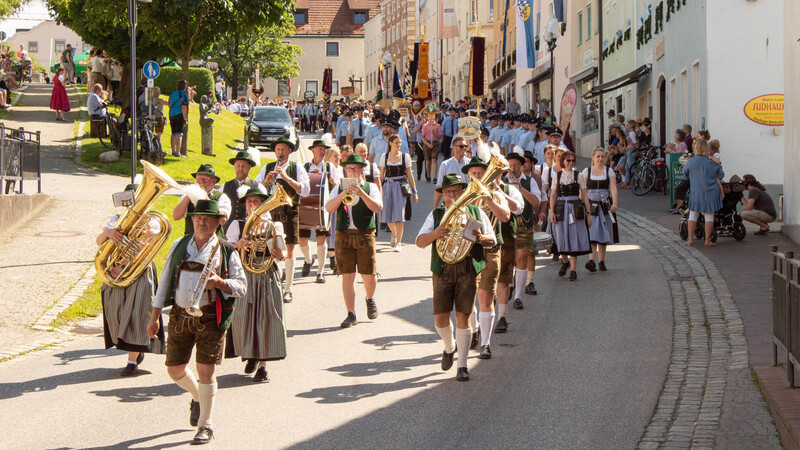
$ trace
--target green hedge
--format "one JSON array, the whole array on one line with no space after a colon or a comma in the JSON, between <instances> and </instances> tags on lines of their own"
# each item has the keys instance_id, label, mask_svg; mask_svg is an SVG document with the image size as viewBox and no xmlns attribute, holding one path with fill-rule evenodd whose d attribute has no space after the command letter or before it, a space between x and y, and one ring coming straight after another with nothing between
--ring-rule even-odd
<instances>
[{"instance_id":1,"label":"green hedge","mask_svg":"<svg viewBox=\"0 0 800 450\"><path fill-rule=\"evenodd\" d=\"M213 75L210 70L203 68L189 68L188 82L188 86L196 86L195 91L197 95L194 101L199 101L201 96L214 89L214 80ZM159 87L164 95L168 95L176 89L178 81L181 79L181 67L162 67L160 74L155 80L155 86Z\"/></svg>"}]
</instances>

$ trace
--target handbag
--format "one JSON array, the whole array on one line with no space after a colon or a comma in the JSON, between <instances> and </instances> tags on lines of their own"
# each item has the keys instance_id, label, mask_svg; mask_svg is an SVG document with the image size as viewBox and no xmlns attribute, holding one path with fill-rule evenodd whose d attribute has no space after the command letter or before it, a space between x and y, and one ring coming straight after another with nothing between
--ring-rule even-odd
<instances>
[{"instance_id":1,"label":"handbag","mask_svg":"<svg viewBox=\"0 0 800 450\"><path fill-rule=\"evenodd\" d=\"M404 180L399 181L400 187L401 192L405 198L409 198L413 196L413 191L411 185L407 179L402 179ZM405 155L401 153L402 165L402 171L405 176L406 170Z\"/></svg>"}]
</instances>

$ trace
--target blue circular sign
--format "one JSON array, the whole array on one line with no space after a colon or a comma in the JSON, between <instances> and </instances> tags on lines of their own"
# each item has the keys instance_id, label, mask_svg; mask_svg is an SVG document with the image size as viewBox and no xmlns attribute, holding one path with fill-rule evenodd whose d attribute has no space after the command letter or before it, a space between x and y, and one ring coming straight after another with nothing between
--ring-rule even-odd
<instances>
[{"instance_id":1,"label":"blue circular sign","mask_svg":"<svg viewBox=\"0 0 800 450\"><path fill-rule=\"evenodd\" d=\"M149 61L143 65L143 73L146 78L153 79L158 77L160 73L160 66L154 61Z\"/></svg>"}]
</instances>

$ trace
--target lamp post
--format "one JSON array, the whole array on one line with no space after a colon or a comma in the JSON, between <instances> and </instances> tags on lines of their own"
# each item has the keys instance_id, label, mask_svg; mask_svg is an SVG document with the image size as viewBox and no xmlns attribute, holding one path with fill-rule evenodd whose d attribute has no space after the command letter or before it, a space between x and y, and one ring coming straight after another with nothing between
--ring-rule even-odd
<instances>
[{"instance_id":1,"label":"lamp post","mask_svg":"<svg viewBox=\"0 0 800 450\"><path fill-rule=\"evenodd\" d=\"M387 92L384 92L384 97L386 98L392 98L393 93L392 91L393 87L392 83L391 74L392 56L387 50L383 55L382 60L383 64L386 69L385 85L386 89L389 93L388 97L387 96Z\"/></svg>"},{"instance_id":2,"label":"lamp post","mask_svg":"<svg viewBox=\"0 0 800 450\"><path fill-rule=\"evenodd\" d=\"M137 134L138 130L137 117L137 105L136 90L137 86L136 45L137 7L137 0L130 0L129 0L128 5L130 32L130 77L131 83L130 87L131 91L130 98L131 137L131 183L134 183L138 161L137 154ZM151 3L153 0L138 0L144 3Z\"/></svg>"},{"instance_id":3,"label":"lamp post","mask_svg":"<svg viewBox=\"0 0 800 450\"><path fill-rule=\"evenodd\" d=\"M551 93L550 98L550 107L549 109L552 117L555 117L555 112L553 107L554 103L554 77L555 73L554 58L554 50L556 47L556 43L559 33L558 26L558 22L554 16L552 9L551 9L549 17L545 24L545 31L543 37L547 43L550 54L551 69L550 80Z\"/></svg>"}]
</instances>

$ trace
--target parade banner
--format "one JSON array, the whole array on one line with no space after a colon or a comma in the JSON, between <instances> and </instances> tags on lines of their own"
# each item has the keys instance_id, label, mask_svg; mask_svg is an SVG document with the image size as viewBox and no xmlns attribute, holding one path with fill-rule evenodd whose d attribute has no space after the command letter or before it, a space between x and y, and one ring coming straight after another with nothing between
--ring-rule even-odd
<instances>
[{"instance_id":1,"label":"parade banner","mask_svg":"<svg viewBox=\"0 0 800 450\"><path fill-rule=\"evenodd\" d=\"M439 38L443 39L459 37L457 19L454 4L455 0L439 0L439 20L438 24L439 30Z\"/></svg>"},{"instance_id":2,"label":"parade banner","mask_svg":"<svg viewBox=\"0 0 800 450\"><path fill-rule=\"evenodd\" d=\"M424 42L419 44L419 58L417 68L417 82L418 80L417 95L418 98L427 98L429 89L429 44Z\"/></svg>"},{"instance_id":3,"label":"parade banner","mask_svg":"<svg viewBox=\"0 0 800 450\"><path fill-rule=\"evenodd\" d=\"M330 95L332 92L332 68L325 68L323 75L323 81L322 92L327 95Z\"/></svg>"},{"instance_id":4,"label":"parade banner","mask_svg":"<svg viewBox=\"0 0 800 450\"><path fill-rule=\"evenodd\" d=\"M485 78L485 37L473 37L472 41L470 63L469 94L472 97L483 97L485 94L484 86Z\"/></svg>"},{"instance_id":5,"label":"parade banner","mask_svg":"<svg viewBox=\"0 0 800 450\"><path fill-rule=\"evenodd\" d=\"M747 118L761 125L774 126L784 126L784 94L769 94L756 97L747 102L744 107L744 113Z\"/></svg>"},{"instance_id":6,"label":"parade banner","mask_svg":"<svg viewBox=\"0 0 800 450\"><path fill-rule=\"evenodd\" d=\"M516 14L517 18L516 35L517 57L516 66L519 68L535 68L536 64L536 57L533 12L532 14L534 0L516 0Z\"/></svg>"}]
</instances>

